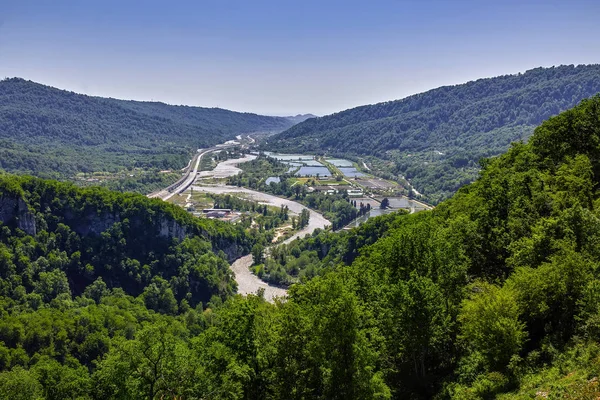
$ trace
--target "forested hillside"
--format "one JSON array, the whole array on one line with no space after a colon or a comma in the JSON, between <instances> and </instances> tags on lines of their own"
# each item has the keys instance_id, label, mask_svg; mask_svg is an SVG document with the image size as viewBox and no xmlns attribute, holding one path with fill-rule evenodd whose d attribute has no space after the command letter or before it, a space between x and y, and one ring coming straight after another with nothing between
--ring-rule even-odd
<instances>
[{"instance_id":1,"label":"forested hillside","mask_svg":"<svg viewBox=\"0 0 600 400\"><path fill-rule=\"evenodd\" d=\"M110 288L119 287L129 294L138 295L152 288L156 284L171 286L171 312L183 300L194 306L200 302L207 303L214 294L224 299L235 292L235 284L228 267L228 262L248 252L257 237L251 238L239 227L214 221L194 218L180 208L158 200L151 200L139 195L118 193L99 188L80 189L68 184L28 177L0 175L0 210L2 265L2 289L4 294L33 290L49 301L60 293L79 295L98 278ZM49 285L39 291L42 284ZM47 279L43 284L38 279Z\"/></svg>"},{"instance_id":2,"label":"forested hillside","mask_svg":"<svg viewBox=\"0 0 600 400\"><path fill-rule=\"evenodd\" d=\"M292 125L288 119L236 112L215 108L206 108L168 105L163 103L127 101L88 96L57 89L21 79L15 78L0 81L0 169L12 172L26 172L38 175L62 177L71 176L77 172L110 171L137 166L163 168L183 168L196 148L208 147L232 138L239 134L260 131L280 131Z\"/></svg>"},{"instance_id":3,"label":"forested hillside","mask_svg":"<svg viewBox=\"0 0 600 400\"><path fill-rule=\"evenodd\" d=\"M190 270L201 274L224 265L226 256L209 253L209 241L217 250L237 236L238 247L251 244L245 235L219 223L191 225L199 236L169 242L172 247L137 242L134 233L156 237L161 209L178 219L186 217L159 202L103 191L84 191L46 181L9 178L2 180L1 239L0 398L162 399L470 399L599 398L600 361L600 95L541 124L527 144L514 144L504 155L485 161L479 178L431 211L377 217L354 231L338 233L321 232L269 255L286 265L307 255L317 268L305 276L305 282L291 286L287 300L269 304L259 296L230 296L226 279L209 279L217 295L195 306L194 293L180 297ZM147 264L153 277L149 286L137 284L134 263L116 257L141 247L159 261ZM123 217L106 229L83 221L115 210ZM135 228L141 219L146 229Z\"/></svg>"},{"instance_id":4,"label":"forested hillside","mask_svg":"<svg viewBox=\"0 0 600 400\"><path fill-rule=\"evenodd\" d=\"M294 123L296 124L304 121L311 118L315 118L316 116L312 114L297 114L299 115L285 117Z\"/></svg>"},{"instance_id":5,"label":"forested hillside","mask_svg":"<svg viewBox=\"0 0 600 400\"><path fill-rule=\"evenodd\" d=\"M506 151L511 142L528 139L536 126L549 117L572 107L582 100L600 92L600 64L533 69L524 73L474 81L459 85L443 87L399 100L354 108L324 117L309 119L271 138L266 148L280 151L317 153L348 157L365 157L389 178L404 176L431 201L437 201L448 196L477 176L479 158L494 156Z\"/></svg>"}]
</instances>

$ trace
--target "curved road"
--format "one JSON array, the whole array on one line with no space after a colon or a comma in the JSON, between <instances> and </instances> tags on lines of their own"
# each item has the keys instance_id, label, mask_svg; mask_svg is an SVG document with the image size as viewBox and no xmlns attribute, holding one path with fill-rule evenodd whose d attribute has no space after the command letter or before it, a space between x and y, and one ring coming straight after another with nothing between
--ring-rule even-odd
<instances>
[{"instance_id":1,"label":"curved road","mask_svg":"<svg viewBox=\"0 0 600 400\"><path fill-rule=\"evenodd\" d=\"M279 207L283 205L288 207L293 213L299 214L304 209L308 210L310 214L309 222L306 227L282 243L289 243L297 238L310 234L318 228L323 229L331 223L320 214L296 202L265 193L235 186L223 186L193 186L194 192L204 192L218 194L230 194L237 195L242 194L246 197L259 202ZM252 255L247 255L238 259L231 265L238 287L238 293L245 295L255 293L260 289L264 289L264 296L266 300L272 302L275 297L284 297L287 293L286 289L266 283L250 272L249 268L252 264Z\"/></svg>"},{"instance_id":2,"label":"curved road","mask_svg":"<svg viewBox=\"0 0 600 400\"><path fill-rule=\"evenodd\" d=\"M166 189L149 194L147 197L152 198L159 198L166 201L176 194L180 193L188 187L193 182L196 177L199 167L202 156L210 152L215 151L215 147L203 151L199 148L195 158L189 161L187 174L177 182ZM192 161L194 163L194 167L190 169ZM170 187L170 191L168 190Z\"/></svg>"},{"instance_id":3,"label":"curved road","mask_svg":"<svg viewBox=\"0 0 600 400\"><path fill-rule=\"evenodd\" d=\"M185 176L174 184L165 189L146 195L150 198L159 198L165 201L171 198L171 197L184 191L195 181L198 171L201 159L205 155L213 151L221 150L236 146L235 144L221 144L204 150L198 149L194 159L192 159L188 165L188 170ZM194 163L194 167L191 169L191 163Z\"/></svg>"},{"instance_id":4,"label":"curved road","mask_svg":"<svg viewBox=\"0 0 600 400\"><path fill-rule=\"evenodd\" d=\"M283 205L288 207L291 212L298 214L304 209L308 210L310 214L309 222L306 227L282 243L287 243L311 233L318 228L322 229L331 224L322 215L296 202L268 194L240 187L220 185L221 186L192 186L195 191L223 194L242 194L259 202L279 207ZM197 178L209 177L230 176L241 172L235 165L251 160L254 156L247 156L243 159L228 160L219 164L213 171L197 174L202 156L208 153L233 146L233 145L222 144L203 150L199 149L194 159L191 160L184 177L166 189L149 194L150 198L159 198L165 201L189 188ZM287 293L286 289L266 283L250 272L249 268L252 264L252 255L246 255L235 261L231 266L238 284L238 293L245 295L255 293L260 289L264 289L264 298L271 302L277 297L284 297ZM254 143L254 139L248 136L249 140Z\"/></svg>"}]
</instances>

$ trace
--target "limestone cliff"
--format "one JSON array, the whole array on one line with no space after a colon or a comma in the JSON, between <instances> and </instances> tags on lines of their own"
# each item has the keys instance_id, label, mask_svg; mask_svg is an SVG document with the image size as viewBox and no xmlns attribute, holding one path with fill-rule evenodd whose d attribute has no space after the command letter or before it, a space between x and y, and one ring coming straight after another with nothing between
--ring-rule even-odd
<instances>
[{"instance_id":1,"label":"limestone cliff","mask_svg":"<svg viewBox=\"0 0 600 400\"><path fill-rule=\"evenodd\" d=\"M116 223L122 221L121 215L117 212L104 212L102 213L90 212L78 215L70 210L61 210L64 217L64 222L69 226L77 233L82 236L97 235L107 230ZM12 224L30 235L36 235L37 230L34 212L28 206L22 198L9 194L0 195L0 222L8 225ZM166 215L161 215L155 223L157 236L165 238L175 238L182 240L186 237L188 233L184 227L172 218ZM133 221L134 224L139 225L137 221Z\"/></svg>"},{"instance_id":2,"label":"limestone cliff","mask_svg":"<svg viewBox=\"0 0 600 400\"><path fill-rule=\"evenodd\" d=\"M15 197L8 195L0 195L0 222L6 224L14 222L15 226L30 235L35 235L37 231L36 229L35 216L31 211L23 199L19 197Z\"/></svg>"},{"instance_id":3,"label":"limestone cliff","mask_svg":"<svg viewBox=\"0 0 600 400\"><path fill-rule=\"evenodd\" d=\"M45 226L46 222L40 221L36 226L36 212L46 213L50 212L82 237L97 236L113 227L117 223L129 223L136 236L152 237L153 236L168 239L175 238L181 241L191 235L200 235L211 241L214 251L223 251L230 263L244 254L247 250L242 244L229 238L214 236L190 226L185 225L169 214L162 212L156 212L148 219L148 215L132 214L117 207L108 207L104 210L93 207L78 210L68 207L62 208L48 201L42 202L41 210L35 211L19 194L5 192L0 194L0 222L11 227L19 228L30 235L35 236L38 230Z\"/></svg>"}]
</instances>

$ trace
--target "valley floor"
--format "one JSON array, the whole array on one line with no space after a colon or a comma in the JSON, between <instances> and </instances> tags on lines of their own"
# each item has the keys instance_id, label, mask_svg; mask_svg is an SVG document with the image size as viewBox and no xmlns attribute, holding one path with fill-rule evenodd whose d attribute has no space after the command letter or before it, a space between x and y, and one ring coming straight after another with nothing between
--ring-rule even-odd
<instances>
[{"instance_id":1,"label":"valley floor","mask_svg":"<svg viewBox=\"0 0 600 400\"><path fill-rule=\"evenodd\" d=\"M304 210L308 210L310 214L308 225L302 230L297 232L283 243L288 243L298 238L311 234L317 229L323 229L332 223L318 213L297 202L246 188L221 184L203 184L208 181L215 181L242 172L236 165L256 158L251 155L238 159L232 159L220 162L212 171L206 171L198 172L201 157L222 148L216 147L199 152L198 157L191 161L187 176L181 180L180 188L170 192L166 190L153 193L148 197L159 197L164 200L168 200L177 194L185 196L192 192L201 192L215 194L229 194L242 198L258 202L267 205L277 207L287 206L291 212L298 215ZM246 255L235 261L231 266L236 278L238 286L238 293L245 295L255 293L262 289L266 300L271 302L277 297L286 296L286 289L264 282L248 269L252 264L252 255Z\"/></svg>"},{"instance_id":2,"label":"valley floor","mask_svg":"<svg viewBox=\"0 0 600 400\"><path fill-rule=\"evenodd\" d=\"M320 214L296 202L265 193L241 187L223 185L211 186L199 186L193 185L192 188L195 192L203 192L217 194L230 194L260 202L260 203L278 207L287 206L292 213L299 214L304 209L308 210L310 214L310 219L306 227L289 238L284 243L288 243L300 237L311 234L317 229L323 229L331 223ZM268 301L273 301L274 297L281 296L285 296L286 290L277 286L266 283L253 274L249 269L252 264L252 255L247 255L233 262L231 267L235 274L238 287L238 293L245 295L255 293L261 289L265 289L264 296Z\"/></svg>"}]
</instances>

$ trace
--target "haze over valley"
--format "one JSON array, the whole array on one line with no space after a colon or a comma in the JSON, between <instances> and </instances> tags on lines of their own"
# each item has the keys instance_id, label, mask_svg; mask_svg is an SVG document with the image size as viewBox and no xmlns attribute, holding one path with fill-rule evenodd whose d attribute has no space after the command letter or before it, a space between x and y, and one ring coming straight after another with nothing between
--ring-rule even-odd
<instances>
[{"instance_id":1,"label":"haze over valley","mask_svg":"<svg viewBox=\"0 0 600 400\"><path fill-rule=\"evenodd\" d=\"M596 2L473 1L287 2L84 2L35 0L3 3L0 30L0 124L0 399L437 399L600 399L600 50L600 8Z\"/></svg>"}]
</instances>

